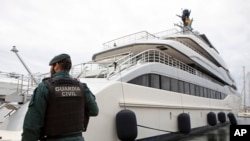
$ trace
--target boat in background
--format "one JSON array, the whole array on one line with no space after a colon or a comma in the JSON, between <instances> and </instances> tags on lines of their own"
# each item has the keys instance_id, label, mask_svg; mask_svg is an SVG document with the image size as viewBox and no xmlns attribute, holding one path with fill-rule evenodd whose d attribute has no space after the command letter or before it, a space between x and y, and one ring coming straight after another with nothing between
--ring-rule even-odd
<instances>
[{"instance_id":1,"label":"boat in background","mask_svg":"<svg viewBox=\"0 0 250 141\"><path fill-rule=\"evenodd\" d=\"M237 120L234 115L239 112L241 101L234 79L232 77L228 68L216 49L210 42L205 34L200 34L191 27L193 20L189 18L191 10L184 9L180 17L183 25L175 25L181 29L173 29L153 34L146 31L139 32L129 35L104 43L105 50L93 55L92 61L72 66L71 75L86 83L94 94L96 98L100 111L99 116L91 118L86 132L83 133L85 140L125 141L130 140L135 140L140 141L147 140L164 141L171 139L183 137L210 129L217 128L229 124L237 124ZM6 119L7 123L0 124L0 133L3 139L11 140L11 136L2 136L6 131L20 136L22 121L14 125L10 123L24 116L28 104L26 102L14 113Z\"/></svg>"},{"instance_id":2,"label":"boat in background","mask_svg":"<svg viewBox=\"0 0 250 141\"><path fill-rule=\"evenodd\" d=\"M27 107L23 104L27 104L31 97L32 92L34 88L34 84L30 79L28 76L21 75L21 74L14 73L0 72L0 140L20 140L21 134L22 125L24 117L25 111L26 113ZM20 130L17 131L10 128L12 126Z\"/></svg>"},{"instance_id":3,"label":"boat in background","mask_svg":"<svg viewBox=\"0 0 250 141\"><path fill-rule=\"evenodd\" d=\"M245 111L243 112L239 112L237 116L239 117L250 118L250 112L249 111Z\"/></svg>"}]
</instances>

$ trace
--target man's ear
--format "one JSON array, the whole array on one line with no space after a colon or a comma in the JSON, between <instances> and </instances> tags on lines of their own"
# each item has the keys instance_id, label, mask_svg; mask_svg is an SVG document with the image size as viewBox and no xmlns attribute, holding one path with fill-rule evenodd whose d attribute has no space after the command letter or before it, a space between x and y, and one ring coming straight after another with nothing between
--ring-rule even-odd
<instances>
[{"instance_id":1,"label":"man's ear","mask_svg":"<svg viewBox=\"0 0 250 141\"><path fill-rule=\"evenodd\" d=\"M55 72L61 71L59 70L61 69L59 63L56 63L54 69Z\"/></svg>"}]
</instances>

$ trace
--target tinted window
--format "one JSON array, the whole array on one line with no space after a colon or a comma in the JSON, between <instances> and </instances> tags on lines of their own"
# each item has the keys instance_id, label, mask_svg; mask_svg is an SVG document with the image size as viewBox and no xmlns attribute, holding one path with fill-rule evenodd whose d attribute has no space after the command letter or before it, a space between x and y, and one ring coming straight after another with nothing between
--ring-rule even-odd
<instances>
[{"instance_id":1,"label":"tinted window","mask_svg":"<svg viewBox=\"0 0 250 141\"><path fill-rule=\"evenodd\" d=\"M221 99L221 93L217 91L216 92L216 99Z\"/></svg>"},{"instance_id":2,"label":"tinted window","mask_svg":"<svg viewBox=\"0 0 250 141\"><path fill-rule=\"evenodd\" d=\"M150 86L154 88L158 88L159 90L160 86L160 76L156 74L151 74L150 85Z\"/></svg>"},{"instance_id":3,"label":"tinted window","mask_svg":"<svg viewBox=\"0 0 250 141\"><path fill-rule=\"evenodd\" d=\"M204 97L216 99L224 99L227 95L218 91L196 85L183 81L172 78L167 77L156 74L147 74L140 76L128 82L128 83L132 83L135 84L149 87L149 86L154 88L166 90L170 90L176 92L177 92L194 95Z\"/></svg>"},{"instance_id":4,"label":"tinted window","mask_svg":"<svg viewBox=\"0 0 250 141\"><path fill-rule=\"evenodd\" d=\"M211 89L207 89L207 97L210 98L211 98Z\"/></svg>"},{"instance_id":5,"label":"tinted window","mask_svg":"<svg viewBox=\"0 0 250 141\"><path fill-rule=\"evenodd\" d=\"M199 96L203 97L204 93L204 88L202 87L200 87L200 91Z\"/></svg>"},{"instance_id":6,"label":"tinted window","mask_svg":"<svg viewBox=\"0 0 250 141\"><path fill-rule=\"evenodd\" d=\"M215 99L215 91L213 90L211 90L211 98Z\"/></svg>"},{"instance_id":7,"label":"tinted window","mask_svg":"<svg viewBox=\"0 0 250 141\"><path fill-rule=\"evenodd\" d=\"M184 82L184 86L185 92L186 94L190 94L190 84L188 82Z\"/></svg>"},{"instance_id":8,"label":"tinted window","mask_svg":"<svg viewBox=\"0 0 250 141\"><path fill-rule=\"evenodd\" d=\"M178 80L173 78L171 78L170 82L171 80L171 91L178 92Z\"/></svg>"},{"instance_id":9,"label":"tinted window","mask_svg":"<svg viewBox=\"0 0 250 141\"><path fill-rule=\"evenodd\" d=\"M207 97L207 88L204 88L204 90L203 97Z\"/></svg>"},{"instance_id":10,"label":"tinted window","mask_svg":"<svg viewBox=\"0 0 250 141\"><path fill-rule=\"evenodd\" d=\"M191 95L195 95L195 85L194 84L190 84L190 93Z\"/></svg>"},{"instance_id":11,"label":"tinted window","mask_svg":"<svg viewBox=\"0 0 250 141\"><path fill-rule=\"evenodd\" d=\"M184 82L183 81L179 81L179 91L180 93L184 93Z\"/></svg>"},{"instance_id":12,"label":"tinted window","mask_svg":"<svg viewBox=\"0 0 250 141\"><path fill-rule=\"evenodd\" d=\"M144 75L140 76L130 81L129 83L131 83L144 86L149 86L149 75Z\"/></svg>"},{"instance_id":13,"label":"tinted window","mask_svg":"<svg viewBox=\"0 0 250 141\"><path fill-rule=\"evenodd\" d=\"M199 96L200 90L200 86L197 86L196 84L195 89L195 95L198 96Z\"/></svg>"},{"instance_id":14,"label":"tinted window","mask_svg":"<svg viewBox=\"0 0 250 141\"><path fill-rule=\"evenodd\" d=\"M168 77L162 76L161 79L161 88L165 90L170 90L170 78Z\"/></svg>"}]
</instances>

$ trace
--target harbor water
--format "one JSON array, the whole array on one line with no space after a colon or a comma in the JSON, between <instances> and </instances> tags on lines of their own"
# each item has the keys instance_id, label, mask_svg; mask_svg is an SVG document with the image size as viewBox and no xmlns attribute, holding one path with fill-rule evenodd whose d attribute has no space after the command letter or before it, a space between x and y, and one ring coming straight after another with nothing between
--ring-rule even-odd
<instances>
[{"instance_id":1,"label":"harbor water","mask_svg":"<svg viewBox=\"0 0 250 141\"><path fill-rule=\"evenodd\" d=\"M213 130L203 133L195 135L189 136L189 137L176 140L173 141L230 141L230 125L226 125L226 126L218 128L218 129ZM250 118L237 117L237 121L238 125L250 125Z\"/></svg>"}]
</instances>

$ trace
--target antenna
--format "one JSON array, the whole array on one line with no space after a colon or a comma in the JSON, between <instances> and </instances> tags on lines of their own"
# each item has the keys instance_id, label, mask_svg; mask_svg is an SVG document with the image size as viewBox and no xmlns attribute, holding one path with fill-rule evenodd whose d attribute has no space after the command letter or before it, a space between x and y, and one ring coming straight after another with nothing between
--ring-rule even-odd
<instances>
[{"instance_id":1,"label":"antenna","mask_svg":"<svg viewBox=\"0 0 250 141\"><path fill-rule=\"evenodd\" d=\"M191 19L189 18L191 11L191 10L186 9L182 9L182 15L181 16L179 15L175 15L179 17L180 17L182 21L182 25L176 24L173 25L180 27L183 31L184 32L191 31L192 33L193 28L191 27L192 25L193 19Z\"/></svg>"},{"instance_id":2,"label":"antenna","mask_svg":"<svg viewBox=\"0 0 250 141\"><path fill-rule=\"evenodd\" d=\"M38 84L37 80L36 80L29 69L21 58L18 53L18 49L17 51L16 46L12 46L14 47L10 50L15 53L19 59L26 69L32 78L35 83Z\"/></svg>"}]
</instances>

